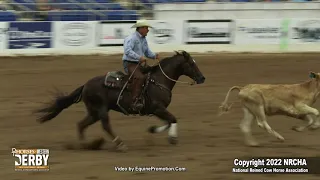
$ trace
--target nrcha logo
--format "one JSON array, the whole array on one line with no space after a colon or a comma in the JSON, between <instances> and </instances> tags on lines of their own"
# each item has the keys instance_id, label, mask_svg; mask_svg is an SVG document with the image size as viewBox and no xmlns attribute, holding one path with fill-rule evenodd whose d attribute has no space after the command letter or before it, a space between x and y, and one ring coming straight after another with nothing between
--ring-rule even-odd
<instances>
[{"instance_id":1,"label":"nrcha logo","mask_svg":"<svg viewBox=\"0 0 320 180\"><path fill-rule=\"evenodd\" d=\"M15 158L15 171L49 171L49 167L48 163L49 157L49 149L20 149L12 148L12 153Z\"/></svg>"}]
</instances>

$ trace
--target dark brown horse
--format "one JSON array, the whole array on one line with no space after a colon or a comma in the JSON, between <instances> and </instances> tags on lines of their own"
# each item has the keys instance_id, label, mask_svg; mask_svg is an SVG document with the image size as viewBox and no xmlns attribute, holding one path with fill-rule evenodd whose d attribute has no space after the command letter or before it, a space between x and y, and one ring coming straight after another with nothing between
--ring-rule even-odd
<instances>
[{"instance_id":1,"label":"dark brown horse","mask_svg":"<svg viewBox=\"0 0 320 180\"><path fill-rule=\"evenodd\" d=\"M198 84L204 83L205 78L198 68L194 60L188 52L176 52L175 56L165 58L156 66L151 67L144 69L147 76L141 96L144 106L140 112L135 112L129 109L131 101L130 84L130 80L129 75L124 74L120 71L109 72L106 77L105 75L95 77L69 94L56 97L55 101L46 106L35 111L40 114L38 122L43 123L54 118L65 109L75 103L83 101L87 110L87 114L85 118L78 123L79 140L84 140L84 131L89 126L100 120L104 129L111 137L118 148L126 148L123 142L113 131L111 127L108 111L112 110L123 113L127 115L153 115L165 121L166 125L158 127L153 125L149 129L149 133L157 133L169 129L168 135L170 144L176 144L178 139L177 130L177 121L174 115L169 112L167 108L171 101L172 90L181 75L185 75L191 78Z\"/></svg>"}]
</instances>

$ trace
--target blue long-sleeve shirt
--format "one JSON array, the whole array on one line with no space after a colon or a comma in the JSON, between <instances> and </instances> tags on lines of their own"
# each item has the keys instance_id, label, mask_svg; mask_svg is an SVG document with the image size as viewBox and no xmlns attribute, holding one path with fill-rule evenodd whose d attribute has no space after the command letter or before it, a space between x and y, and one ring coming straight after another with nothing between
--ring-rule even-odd
<instances>
[{"instance_id":1,"label":"blue long-sleeve shirt","mask_svg":"<svg viewBox=\"0 0 320 180\"><path fill-rule=\"evenodd\" d=\"M141 36L139 32L135 31L134 33L124 39L124 52L122 60L132 61L137 62L139 62L140 58L143 56L147 57L151 59L155 59L156 54L151 51L148 45L146 38Z\"/></svg>"}]
</instances>

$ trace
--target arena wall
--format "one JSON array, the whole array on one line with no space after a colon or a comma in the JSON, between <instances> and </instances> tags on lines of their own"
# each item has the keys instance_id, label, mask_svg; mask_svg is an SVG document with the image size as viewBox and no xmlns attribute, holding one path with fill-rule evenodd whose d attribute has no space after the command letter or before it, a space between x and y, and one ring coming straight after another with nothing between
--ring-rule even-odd
<instances>
[{"instance_id":1,"label":"arena wall","mask_svg":"<svg viewBox=\"0 0 320 180\"><path fill-rule=\"evenodd\" d=\"M200 53L209 52L265 52L272 53L295 52L318 52L320 49L320 18L290 18L283 17L271 19L222 19L214 18L181 20L183 19L159 20L149 20L153 26L148 35L148 42L153 51L158 52L172 52L175 50L185 50L189 52L196 52ZM58 22L0 22L0 52L2 56L43 55L59 55L70 54L74 55L95 54L114 54L123 53L123 41L125 37L134 31L131 27L136 21L91 21L75 22L62 21Z\"/></svg>"}]
</instances>

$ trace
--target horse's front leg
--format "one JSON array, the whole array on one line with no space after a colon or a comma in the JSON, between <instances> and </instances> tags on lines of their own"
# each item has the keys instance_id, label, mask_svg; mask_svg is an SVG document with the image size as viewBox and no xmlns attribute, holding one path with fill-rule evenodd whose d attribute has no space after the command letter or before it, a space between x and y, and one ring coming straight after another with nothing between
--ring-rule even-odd
<instances>
[{"instance_id":1,"label":"horse's front leg","mask_svg":"<svg viewBox=\"0 0 320 180\"><path fill-rule=\"evenodd\" d=\"M177 121L176 117L166 110L166 108L158 108L153 114L159 118L167 122L167 125L162 126L158 127L156 126L152 126L149 128L149 132L154 133L162 132L163 131L169 128L168 135L168 139L170 144L177 144L178 142L177 122Z\"/></svg>"}]
</instances>

